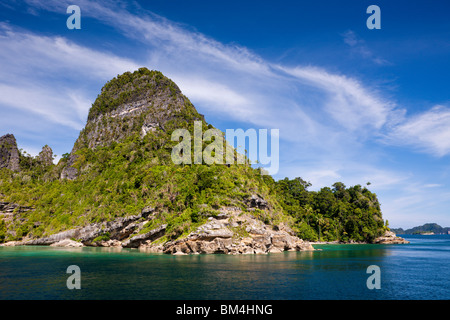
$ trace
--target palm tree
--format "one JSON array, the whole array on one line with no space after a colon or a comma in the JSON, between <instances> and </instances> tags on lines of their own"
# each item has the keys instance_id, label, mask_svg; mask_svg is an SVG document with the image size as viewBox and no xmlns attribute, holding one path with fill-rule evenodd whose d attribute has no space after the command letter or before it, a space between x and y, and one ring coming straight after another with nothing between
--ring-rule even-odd
<instances>
[{"instance_id":1,"label":"palm tree","mask_svg":"<svg viewBox=\"0 0 450 320\"><path fill-rule=\"evenodd\" d=\"M319 241L323 241L321 239L321 227L324 225L325 221L322 216L318 216L316 219L317 225L318 223L319 231Z\"/></svg>"}]
</instances>

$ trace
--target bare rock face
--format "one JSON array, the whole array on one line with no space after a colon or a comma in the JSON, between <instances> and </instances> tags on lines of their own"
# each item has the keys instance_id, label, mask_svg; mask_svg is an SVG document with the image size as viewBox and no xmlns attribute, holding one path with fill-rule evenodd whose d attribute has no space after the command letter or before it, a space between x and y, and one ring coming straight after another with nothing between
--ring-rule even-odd
<instances>
[{"instance_id":1,"label":"bare rock face","mask_svg":"<svg viewBox=\"0 0 450 320\"><path fill-rule=\"evenodd\" d=\"M13 171L20 171L19 162L19 152L17 147L17 143L14 135L10 134L6 134L0 138L0 168L5 168L9 169Z\"/></svg>"},{"instance_id":2,"label":"bare rock face","mask_svg":"<svg viewBox=\"0 0 450 320\"><path fill-rule=\"evenodd\" d=\"M53 152L51 148L47 145L45 145L42 149L38 156L38 159L41 165L45 166L49 166L53 164Z\"/></svg>"},{"instance_id":3,"label":"bare rock face","mask_svg":"<svg viewBox=\"0 0 450 320\"><path fill-rule=\"evenodd\" d=\"M102 240L91 244L91 246L98 247L110 247L121 248L122 246L121 242L119 240L111 239L109 240Z\"/></svg>"},{"instance_id":4,"label":"bare rock face","mask_svg":"<svg viewBox=\"0 0 450 320\"><path fill-rule=\"evenodd\" d=\"M248 199L247 200L247 204L249 208L251 208L266 209L268 206L268 204L266 200L257 195L253 195Z\"/></svg>"},{"instance_id":5,"label":"bare rock face","mask_svg":"<svg viewBox=\"0 0 450 320\"><path fill-rule=\"evenodd\" d=\"M21 206L17 204L8 202L0 201L0 219L2 219L6 222L10 222L14 220L17 216L18 214L32 210L32 208L27 206Z\"/></svg>"},{"instance_id":6,"label":"bare rock face","mask_svg":"<svg viewBox=\"0 0 450 320\"><path fill-rule=\"evenodd\" d=\"M122 247L134 248L138 248L143 242L147 241L151 241L159 238L164 235L167 226L168 225L164 224L163 225L150 231L149 232L134 236L127 240L122 243Z\"/></svg>"},{"instance_id":7,"label":"bare rock face","mask_svg":"<svg viewBox=\"0 0 450 320\"><path fill-rule=\"evenodd\" d=\"M375 239L374 242L374 243L379 244L406 244L410 243L410 242L400 237L397 237L395 233L391 231L386 231L384 235Z\"/></svg>"},{"instance_id":8,"label":"bare rock face","mask_svg":"<svg viewBox=\"0 0 450 320\"><path fill-rule=\"evenodd\" d=\"M61 179L73 180L77 178L78 174L78 170L70 165L74 164L72 163L74 162L70 163L69 161L69 165L66 167L64 167L61 173Z\"/></svg>"}]
</instances>

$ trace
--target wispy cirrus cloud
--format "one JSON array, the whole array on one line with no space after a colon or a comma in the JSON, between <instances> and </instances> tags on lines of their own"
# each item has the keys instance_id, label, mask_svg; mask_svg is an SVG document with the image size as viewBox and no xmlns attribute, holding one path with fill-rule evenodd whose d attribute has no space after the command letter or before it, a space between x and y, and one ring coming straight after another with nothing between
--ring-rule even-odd
<instances>
[{"instance_id":1,"label":"wispy cirrus cloud","mask_svg":"<svg viewBox=\"0 0 450 320\"><path fill-rule=\"evenodd\" d=\"M343 39L344 43L350 47L352 52L365 59L369 60L374 63L381 66L384 65L390 65L390 62L374 54L369 48L363 39L360 38L355 32L351 30L347 30L346 32L342 34Z\"/></svg>"},{"instance_id":2,"label":"wispy cirrus cloud","mask_svg":"<svg viewBox=\"0 0 450 320\"><path fill-rule=\"evenodd\" d=\"M315 67L297 67L293 68L281 68L286 72L300 80L308 82L321 89L328 96L324 103L324 109L331 117L348 130L354 130L371 127L369 128L379 129L389 121L391 117L395 116L397 112L395 103L385 100L365 87L358 81L349 77L330 73L325 70Z\"/></svg>"},{"instance_id":3,"label":"wispy cirrus cloud","mask_svg":"<svg viewBox=\"0 0 450 320\"><path fill-rule=\"evenodd\" d=\"M450 154L450 108L440 105L438 105L428 110L405 119L405 121L397 126L386 136L385 141L392 144L399 145L405 145L410 146L424 152L440 157Z\"/></svg>"},{"instance_id":4,"label":"wispy cirrus cloud","mask_svg":"<svg viewBox=\"0 0 450 320\"><path fill-rule=\"evenodd\" d=\"M48 89L36 86L32 87L24 86L20 88L18 87L0 84L0 105L6 105L13 108L22 110L33 113L37 116L52 122L58 123L62 125L76 129L80 129L84 122L78 117L73 117L74 114L73 105L76 105L73 96L61 94ZM69 108L63 108L68 105L72 106Z\"/></svg>"},{"instance_id":5,"label":"wispy cirrus cloud","mask_svg":"<svg viewBox=\"0 0 450 320\"><path fill-rule=\"evenodd\" d=\"M115 76L117 71L124 71L138 67L136 63L128 59L120 57L110 53L100 51L79 45L61 36L42 36L26 30L19 29L4 23L0 23L0 44L2 48L0 51L0 64L3 71L14 77L19 75L22 82L25 75L31 79L38 78L46 78L52 80L57 75L59 81L62 77L67 79L74 76L83 76L89 78L109 78ZM14 79L8 78L8 82Z\"/></svg>"},{"instance_id":6,"label":"wispy cirrus cloud","mask_svg":"<svg viewBox=\"0 0 450 320\"><path fill-rule=\"evenodd\" d=\"M425 184L424 187L427 188L436 188L443 187L443 184L437 184L433 183L435 184Z\"/></svg>"},{"instance_id":7,"label":"wispy cirrus cloud","mask_svg":"<svg viewBox=\"0 0 450 320\"><path fill-rule=\"evenodd\" d=\"M86 87L93 84L98 85L99 78L104 81L113 77L119 73L139 67L129 60L81 46L58 36L45 36L37 35L28 31L16 29L3 23L0 28L0 68L5 76L0 79L0 104L34 113L44 121L48 121L80 130L84 124L86 115L93 101Z\"/></svg>"}]
</instances>

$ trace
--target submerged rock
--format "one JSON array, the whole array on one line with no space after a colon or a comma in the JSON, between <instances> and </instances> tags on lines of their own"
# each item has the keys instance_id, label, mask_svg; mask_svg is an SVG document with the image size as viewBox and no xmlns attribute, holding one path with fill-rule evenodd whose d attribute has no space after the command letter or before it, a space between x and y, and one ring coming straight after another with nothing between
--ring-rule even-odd
<instances>
[{"instance_id":1,"label":"submerged rock","mask_svg":"<svg viewBox=\"0 0 450 320\"><path fill-rule=\"evenodd\" d=\"M81 243L73 240L67 239L65 239L58 242L53 243L49 246L58 247L81 247L85 246Z\"/></svg>"}]
</instances>

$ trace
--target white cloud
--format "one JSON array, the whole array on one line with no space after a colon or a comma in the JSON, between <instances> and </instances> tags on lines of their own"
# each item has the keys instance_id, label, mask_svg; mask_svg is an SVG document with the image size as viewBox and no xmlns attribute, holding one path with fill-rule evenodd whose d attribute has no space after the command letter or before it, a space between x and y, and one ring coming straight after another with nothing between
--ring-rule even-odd
<instances>
[{"instance_id":1,"label":"white cloud","mask_svg":"<svg viewBox=\"0 0 450 320\"><path fill-rule=\"evenodd\" d=\"M209 105L214 109L215 107L219 111L227 110L232 113L237 117L247 116L245 106L253 104L248 98L226 85L222 83L217 83L213 81L209 81L205 79L174 75L170 77L177 83L184 94L191 99Z\"/></svg>"},{"instance_id":2,"label":"white cloud","mask_svg":"<svg viewBox=\"0 0 450 320\"><path fill-rule=\"evenodd\" d=\"M425 184L424 187L427 188L436 188L441 187L444 185L440 184Z\"/></svg>"},{"instance_id":3,"label":"white cloud","mask_svg":"<svg viewBox=\"0 0 450 320\"><path fill-rule=\"evenodd\" d=\"M289 140L314 140L319 133L321 139L326 136L336 139L347 139L351 133L352 141L384 134L384 142L418 146L421 150L442 156L450 152L450 112L445 107L437 107L418 116L406 119L404 110L400 110L395 103L383 98L371 88L351 77L332 73L320 68L308 66L287 67L274 65L264 60L244 47L223 44L200 33L195 32L141 8L137 8L139 15L129 12L130 7L136 10L136 4L118 3L110 1L98 2L81 0L77 3L82 9L82 16L95 18L115 28L131 39L135 39L144 44L143 50L148 50L148 61L151 68L156 67L175 78L185 93L201 105L235 118L244 118L256 125L272 124L272 127L283 127ZM78 45L61 37L47 37L18 32L4 26L0 36L0 66L14 77L18 73L23 80L22 71L50 77L56 73L75 73L107 80L121 72L138 68L139 64L134 61ZM50 1L26 0L31 8L63 13L71 1ZM354 48L366 48L366 43L350 30L342 35L345 43ZM300 125L305 130L302 135L296 134ZM79 117L81 107L75 108ZM75 105L80 105L79 100L75 99ZM295 90L301 94L292 95ZM368 56L374 57L369 51Z\"/></svg>"},{"instance_id":4,"label":"white cloud","mask_svg":"<svg viewBox=\"0 0 450 320\"><path fill-rule=\"evenodd\" d=\"M450 108L444 106L438 105L429 110L405 119L405 121L397 126L386 136L385 140L386 142L398 145L409 145L422 151L441 157L450 154Z\"/></svg>"},{"instance_id":5,"label":"white cloud","mask_svg":"<svg viewBox=\"0 0 450 320\"><path fill-rule=\"evenodd\" d=\"M381 202L381 208L383 212L383 217L388 219L391 227L398 227L409 228L431 222L435 222L444 226L450 226L450 218L447 213L449 204L450 194L447 190L443 189L437 190L436 187L428 188L424 188L423 183L408 181L408 183L395 189L391 192L382 193L384 194L378 198Z\"/></svg>"},{"instance_id":6,"label":"white cloud","mask_svg":"<svg viewBox=\"0 0 450 320\"><path fill-rule=\"evenodd\" d=\"M59 36L42 36L26 31L16 30L5 24L0 24L0 66L3 71L9 74L13 77L20 76L20 80L24 80L26 75L31 81L41 77L44 80L56 77L59 79L77 76L106 79L110 79L118 74L129 70L133 70L139 67L136 63L128 59L115 56L115 55L84 47Z\"/></svg>"},{"instance_id":7,"label":"white cloud","mask_svg":"<svg viewBox=\"0 0 450 320\"><path fill-rule=\"evenodd\" d=\"M0 107L3 105L27 111L33 113L50 121L58 123L76 129L82 129L83 123L77 119L72 119L72 109L65 106L71 105L71 101L70 97L62 95L58 92L37 87L21 87L23 88L0 84Z\"/></svg>"},{"instance_id":8,"label":"white cloud","mask_svg":"<svg viewBox=\"0 0 450 320\"><path fill-rule=\"evenodd\" d=\"M93 101L90 92L86 92L86 87L92 86L110 79L119 73L135 69L139 66L127 59L81 46L60 37L42 36L25 31L19 31L5 24L0 24L0 68L5 76L0 81L0 108L12 107L31 112L40 117L45 121L49 121L80 130L84 124L87 113Z\"/></svg>"},{"instance_id":9,"label":"white cloud","mask_svg":"<svg viewBox=\"0 0 450 320\"><path fill-rule=\"evenodd\" d=\"M220 112L234 119L245 119L254 125L281 128L281 138L296 142L323 141L324 148L331 148L343 143L352 145L369 137L385 134L385 142L397 142L422 146L423 150L437 154L446 154L450 149L449 129L445 128L446 118L434 119L435 114L446 115L442 110L432 111L405 122L404 111L358 80L351 77L332 73L318 67L306 66L288 67L276 65L264 60L244 47L223 44L200 33L195 32L138 7L139 15L129 12L129 4L106 1L102 3L80 0L78 4L82 9L82 16L95 18L116 29L126 36L142 43L142 50L148 52L147 66L163 71L177 82L185 94L204 109ZM82 75L84 79L93 78L108 80L123 71L136 69L141 65L132 60L79 45L61 37L41 36L27 32L20 32L4 25L0 33L0 67L18 80L24 80L24 73L33 75L27 84L50 80L64 74L70 79L74 79L73 74ZM80 91L59 90L63 99L71 98L77 119L86 113L88 96ZM26 0L30 7L64 14L69 1L48 1ZM352 48L365 46L364 42L351 30L342 35L345 42ZM62 119L54 114L53 119Z\"/></svg>"},{"instance_id":10,"label":"white cloud","mask_svg":"<svg viewBox=\"0 0 450 320\"><path fill-rule=\"evenodd\" d=\"M389 121L390 115L395 113L395 104L389 101L385 101L365 87L358 81L349 77L330 73L322 69L315 67L299 67L293 68L279 67L285 72L297 78L301 81L305 81L323 90L328 98L324 106L325 110L339 123L346 129L354 131L354 130L379 129Z\"/></svg>"},{"instance_id":11,"label":"white cloud","mask_svg":"<svg viewBox=\"0 0 450 320\"><path fill-rule=\"evenodd\" d=\"M325 186L330 186L341 179L342 178L340 174L336 171L331 169L319 169L321 168L312 171L308 171L306 174L308 181L311 182L313 188L317 188Z\"/></svg>"}]
</instances>

